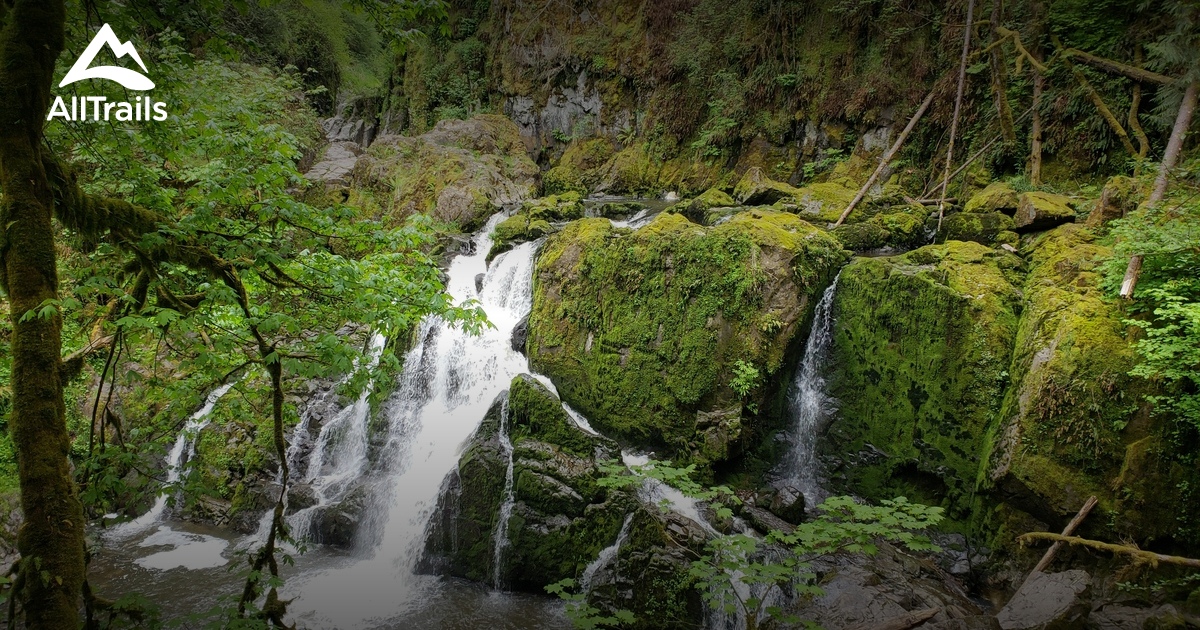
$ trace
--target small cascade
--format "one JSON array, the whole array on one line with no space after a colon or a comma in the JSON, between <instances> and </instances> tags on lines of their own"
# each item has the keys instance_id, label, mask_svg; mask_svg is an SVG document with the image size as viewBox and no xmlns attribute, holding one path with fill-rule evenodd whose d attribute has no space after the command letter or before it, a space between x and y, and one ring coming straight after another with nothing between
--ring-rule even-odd
<instances>
[{"instance_id":1,"label":"small cascade","mask_svg":"<svg viewBox=\"0 0 1200 630\"><path fill-rule=\"evenodd\" d=\"M514 485L513 481L514 475L513 447L509 434L509 414L508 399L506 395L502 402L498 439L506 458L506 471L502 502L499 511L498 518L493 535L493 587L498 590L502 588L503 562L504 551L509 545L508 528L515 502Z\"/></svg>"},{"instance_id":2,"label":"small cascade","mask_svg":"<svg viewBox=\"0 0 1200 630\"><path fill-rule=\"evenodd\" d=\"M190 416L177 438L166 460L167 472L166 488L172 488L180 479L184 465L193 459L195 454L195 440L198 435L211 421L211 414L216 404L233 386L234 381L220 386L208 394L202 407ZM134 520L118 525L111 530L109 535L120 538L139 533L160 522L165 515L168 505L168 492L160 493L150 510Z\"/></svg>"},{"instance_id":3,"label":"small cascade","mask_svg":"<svg viewBox=\"0 0 1200 630\"><path fill-rule=\"evenodd\" d=\"M646 503L657 506L664 506L670 510L698 524L709 534L713 536L721 535L704 516L700 510L698 501L687 496L679 490L657 479L645 477L642 485L639 490L639 496ZM651 461L648 456L626 452L622 452L622 461L627 467L644 466Z\"/></svg>"},{"instance_id":4,"label":"small cascade","mask_svg":"<svg viewBox=\"0 0 1200 630\"><path fill-rule=\"evenodd\" d=\"M288 519L291 530L301 537L311 535L313 517L330 504L343 498L363 476L368 465L370 407L369 399L374 384L369 384L355 401L343 408L330 420L322 426L309 459L303 482L311 485L316 500L315 504L293 513ZM369 367L374 368L378 363L386 342L384 335L376 333L371 338L368 353ZM312 415L307 412L295 434L306 433ZM347 374L338 385L342 384L354 374ZM336 392L337 385L331 391Z\"/></svg>"},{"instance_id":5,"label":"small cascade","mask_svg":"<svg viewBox=\"0 0 1200 630\"><path fill-rule=\"evenodd\" d=\"M798 489L804 496L806 506L814 506L825 498L820 483L816 450L817 438L827 419L835 408L836 402L826 391L823 376L833 338L832 304L840 277L840 273L825 291L815 309L811 330L806 343L804 355L789 394L789 412L793 421L791 436L792 447L780 470L782 486Z\"/></svg>"},{"instance_id":6,"label":"small cascade","mask_svg":"<svg viewBox=\"0 0 1200 630\"><path fill-rule=\"evenodd\" d=\"M634 513L628 513L625 518L617 537L613 544L601 550L596 558L586 567L579 580L579 585L581 592L586 593L590 592L596 573L607 567L616 560L622 545L628 537Z\"/></svg>"}]
</instances>

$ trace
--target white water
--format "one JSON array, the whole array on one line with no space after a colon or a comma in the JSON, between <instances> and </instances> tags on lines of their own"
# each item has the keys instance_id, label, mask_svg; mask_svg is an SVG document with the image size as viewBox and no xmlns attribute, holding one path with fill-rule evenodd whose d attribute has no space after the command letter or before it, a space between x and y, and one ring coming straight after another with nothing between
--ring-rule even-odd
<instances>
[{"instance_id":1,"label":"white water","mask_svg":"<svg viewBox=\"0 0 1200 630\"><path fill-rule=\"evenodd\" d=\"M508 530L515 502L513 447L509 434L509 409L507 396L502 402L499 432L498 438L506 458L506 471L503 498L493 536L493 587L499 590L502 586L503 564L504 552L509 545Z\"/></svg>"},{"instance_id":2,"label":"white water","mask_svg":"<svg viewBox=\"0 0 1200 630\"><path fill-rule=\"evenodd\" d=\"M217 402L235 385L231 382L220 386L208 394L202 407L190 416L177 438L167 458L167 469L166 492L160 493L150 510L135 519L117 526L110 530L108 535L115 538L126 538L142 532L159 523L162 519L168 506L168 494L174 493L174 486L180 479L183 466L195 456L195 437L211 422L211 413Z\"/></svg>"},{"instance_id":3,"label":"white water","mask_svg":"<svg viewBox=\"0 0 1200 630\"><path fill-rule=\"evenodd\" d=\"M816 454L817 439L828 418L835 408L837 401L827 394L823 374L833 336L832 305L840 274L824 292L814 311L813 323L807 341L803 358L789 394L789 412L793 422L790 436L792 447L781 468L782 486L794 488L803 493L806 507L816 506L825 496L821 483Z\"/></svg>"},{"instance_id":4,"label":"white water","mask_svg":"<svg viewBox=\"0 0 1200 630\"><path fill-rule=\"evenodd\" d=\"M374 493L359 535L379 540L364 558L349 558L341 566L290 581L283 596L296 598L290 607L304 627L361 628L397 617L414 606L439 579L413 574L421 553L427 524L436 504L443 477L456 467L462 446L473 434L493 400L517 375L527 371L527 359L511 348L511 331L532 307L532 270L537 243L524 243L497 257L489 269L484 259L491 246L490 231L505 216L497 213L475 237L475 254L455 257L448 271L447 291L456 302L478 298L493 326L477 337L432 317L422 324L417 345L408 353L397 388L386 406L389 436L381 457L387 476ZM476 293L474 278L481 273L485 274L481 293Z\"/></svg>"},{"instance_id":5,"label":"white water","mask_svg":"<svg viewBox=\"0 0 1200 630\"><path fill-rule=\"evenodd\" d=\"M374 387L371 383L354 402L340 410L335 416L321 427L303 481L311 486L316 498L316 503L289 516L288 522L295 535L302 538L311 536L313 517L330 504L343 498L352 487L367 471L369 446L370 396ZM385 337L377 333L371 337L368 357L369 367L373 369L377 365L385 345ZM307 433L311 415L307 413L293 435L293 444L299 443ZM269 532L271 514L269 510L264 519L268 528L263 534ZM343 377L343 382L352 377L352 373ZM336 392L337 385L330 392ZM293 454L289 452L290 462Z\"/></svg>"},{"instance_id":6,"label":"white water","mask_svg":"<svg viewBox=\"0 0 1200 630\"><path fill-rule=\"evenodd\" d=\"M629 535L631 525L634 514L629 512L625 518L622 526L614 543L599 552L597 558L586 567L579 581L580 590L584 593L590 592L595 575L600 570L608 566L617 559L621 547Z\"/></svg>"},{"instance_id":7,"label":"white water","mask_svg":"<svg viewBox=\"0 0 1200 630\"><path fill-rule=\"evenodd\" d=\"M645 502L655 506L664 507L698 524L710 535L719 536L720 534L703 515L700 510L698 501L687 496L681 491L657 479L645 476L643 484L639 489L639 496ZM622 452L622 460L624 464L632 469L650 464L650 458L644 455L627 452Z\"/></svg>"}]
</instances>

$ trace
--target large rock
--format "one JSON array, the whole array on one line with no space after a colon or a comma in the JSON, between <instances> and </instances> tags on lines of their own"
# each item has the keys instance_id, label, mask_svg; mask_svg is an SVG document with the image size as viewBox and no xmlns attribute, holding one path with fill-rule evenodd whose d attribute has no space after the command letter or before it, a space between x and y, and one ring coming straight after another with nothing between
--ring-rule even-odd
<instances>
[{"instance_id":1,"label":"large rock","mask_svg":"<svg viewBox=\"0 0 1200 630\"><path fill-rule=\"evenodd\" d=\"M731 196L717 188L711 188L692 199L683 201L672 207L669 211L681 213L693 222L703 225L712 225L721 217L726 216L734 211L734 207L738 205Z\"/></svg>"},{"instance_id":2,"label":"large rock","mask_svg":"<svg viewBox=\"0 0 1200 630\"><path fill-rule=\"evenodd\" d=\"M834 337L827 381L830 392L841 403L827 435L827 451L836 457L836 477L848 480L853 491L877 500L901 496L934 503L946 500L967 507L985 447L984 435L1002 403L1019 308L1020 258L975 243L953 242L927 246L900 256L856 259L842 271L833 305Z\"/></svg>"},{"instance_id":3,"label":"large rock","mask_svg":"<svg viewBox=\"0 0 1200 630\"><path fill-rule=\"evenodd\" d=\"M1083 570L1071 570L1058 573L1037 573L1032 575L997 615L997 619L1002 630L1066 630L1081 627L1088 610L1087 601L1083 596L1091 584L1091 577Z\"/></svg>"},{"instance_id":4,"label":"large rock","mask_svg":"<svg viewBox=\"0 0 1200 630\"><path fill-rule=\"evenodd\" d=\"M987 245L1000 244L1016 245L1018 241L1017 233L1013 232L1014 220L1001 212L961 212L945 217L939 239L948 240L971 241Z\"/></svg>"},{"instance_id":5,"label":"large rock","mask_svg":"<svg viewBox=\"0 0 1200 630\"><path fill-rule=\"evenodd\" d=\"M443 120L427 133L418 137L382 136L359 159L351 175L351 187L367 198L355 200L365 208L377 206L380 213L395 223L415 213L428 213L440 220L455 224L465 232L478 228L490 214L504 206L519 203L533 196L536 190L538 169L526 154L515 125L503 116L481 115L468 120Z\"/></svg>"},{"instance_id":6,"label":"large rock","mask_svg":"<svg viewBox=\"0 0 1200 630\"><path fill-rule=\"evenodd\" d=\"M781 200L796 198L799 191L791 185L773 180L766 176L762 169L757 167L753 167L748 169L736 185L733 192L733 197L740 205L769 205Z\"/></svg>"},{"instance_id":7,"label":"large rock","mask_svg":"<svg viewBox=\"0 0 1200 630\"><path fill-rule=\"evenodd\" d=\"M993 182L970 198L964 206L964 211L970 213L976 213L1001 212L1011 217L1017 210L1019 203L1019 194L1004 182Z\"/></svg>"},{"instance_id":8,"label":"large rock","mask_svg":"<svg viewBox=\"0 0 1200 630\"><path fill-rule=\"evenodd\" d=\"M830 232L848 249L858 252L880 252L908 250L928 243L933 228L926 228L926 220L930 212L920 205L891 206L865 220L845 223Z\"/></svg>"},{"instance_id":9,"label":"large rock","mask_svg":"<svg viewBox=\"0 0 1200 630\"><path fill-rule=\"evenodd\" d=\"M1050 524L1060 524L1076 512L1090 494L1101 498L1101 509L1111 508L1109 485L1119 475L1126 450L1125 441L1144 436L1145 426L1135 433L1124 428L1133 423L1144 385L1128 376L1136 360L1119 307L1104 297L1100 287L1100 267L1112 252L1096 242L1090 231L1078 225L1066 225L1039 236L1028 244L1030 271L1023 288L1024 304L1014 347L1009 390L999 414L985 485L1023 510ZM1146 522L1139 536L1162 530L1163 524ZM1091 518L1087 524L1093 527L1105 519Z\"/></svg>"},{"instance_id":10,"label":"large rock","mask_svg":"<svg viewBox=\"0 0 1200 630\"><path fill-rule=\"evenodd\" d=\"M1014 229L1018 232L1030 232L1050 229L1061 224L1075 222L1075 213L1070 204L1070 199L1066 196L1040 192L1029 192L1021 195L1018 202L1018 208L1014 216Z\"/></svg>"},{"instance_id":11,"label":"large rock","mask_svg":"<svg viewBox=\"0 0 1200 630\"><path fill-rule=\"evenodd\" d=\"M1136 209L1143 196L1136 179L1123 176L1118 176L1110 179L1103 188L1101 196L1086 219L1086 226L1094 229L1103 227L1110 221L1123 217Z\"/></svg>"},{"instance_id":12,"label":"large rock","mask_svg":"<svg viewBox=\"0 0 1200 630\"><path fill-rule=\"evenodd\" d=\"M340 500L330 504L314 508L309 532L297 532L302 535L307 534L313 543L344 547L348 547L353 544L357 535L367 506L370 489L367 484L358 484Z\"/></svg>"},{"instance_id":13,"label":"large rock","mask_svg":"<svg viewBox=\"0 0 1200 630\"><path fill-rule=\"evenodd\" d=\"M736 451L728 441L713 449L709 429L699 411L711 412L761 400L764 387L754 387L744 402L730 386L736 360L755 366L760 375L759 385L782 368L788 350L818 296L847 255L835 240L792 214L751 209L713 228L700 227L677 214L663 213L638 231L616 229L604 218L575 221L548 240L538 260L527 350L534 366L552 379L565 400L589 417L606 434L702 460Z\"/></svg>"},{"instance_id":14,"label":"large rock","mask_svg":"<svg viewBox=\"0 0 1200 630\"><path fill-rule=\"evenodd\" d=\"M586 565L616 537L626 514L633 510L637 502L625 492L607 490L596 483L602 475L597 462L618 456L616 444L585 432L570 420L558 399L536 380L524 375L513 380L509 392L496 400L444 487L434 524L426 543L426 569L489 583L497 578L508 587L542 593L542 587L567 577L577 577ZM494 537L504 496L507 461L500 439L501 415L507 407L507 425L513 448L514 504L499 568L495 565L496 547Z\"/></svg>"}]
</instances>

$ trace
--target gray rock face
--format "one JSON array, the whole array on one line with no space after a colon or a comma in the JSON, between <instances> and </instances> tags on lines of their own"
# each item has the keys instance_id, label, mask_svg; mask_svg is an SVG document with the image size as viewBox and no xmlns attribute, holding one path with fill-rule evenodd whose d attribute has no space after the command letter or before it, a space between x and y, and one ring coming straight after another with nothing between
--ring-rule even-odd
<instances>
[{"instance_id":1,"label":"gray rock face","mask_svg":"<svg viewBox=\"0 0 1200 630\"><path fill-rule=\"evenodd\" d=\"M822 578L821 584L824 594L807 601L801 601L798 607L788 611L807 621L812 621L826 628L874 628L910 613L936 607L940 612L919 628L964 629L993 629L994 620L967 597L961 586L938 569L932 562L915 558L885 544L875 556L843 555L821 558L813 563L813 568Z\"/></svg>"},{"instance_id":2,"label":"gray rock face","mask_svg":"<svg viewBox=\"0 0 1200 630\"><path fill-rule=\"evenodd\" d=\"M533 98L526 96L513 96L505 104L505 113L519 126L521 135L530 147L544 147L557 141L555 136L598 135L614 135L632 124L632 114L623 110L609 115L610 120L602 122L601 113L603 103L599 90L591 83L586 72L580 72L576 77L575 85L555 88L547 100L545 106L539 108Z\"/></svg>"},{"instance_id":3,"label":"gray rock face","mask_svg":"<svg viewBox=\"0 0 1200 630\"><path fill-rule=\"evenodd\" d=\"M328 185L344 185L348 183L348 176L356 164L362 152L361 146L351 141L335 141L327 147L321 159L304 174L305 178L311 181L324 183Z\"/></svg>"},{"instance_id":4,"label":"gray rock face","mask_svg":"<svg viewBox=\"0 0 1200 630\"><path fill-rule=\"evenodd\" d=\"M366 486L361 485L348 493L341 501L317 509L313 517L311 534L314 542L328 545L346 547L354 542L366 506L368 493Z\"/></svg>"},{"instance_id":5,"label":"gray rock face","mask_svg":"<svg viewBox=\"0 0 1200 630\"><path fill-rule=\"evenodd\" d=\"M1087 572L1075 569L1058 573L1038 573L1031 576L1003 609L998 613L997 618L1003 630L1053 630L1079 627L1082 619L1087 613L1088 607L1083 596L1091 584L1091 578Z\"/></svg>"}]
</instances>

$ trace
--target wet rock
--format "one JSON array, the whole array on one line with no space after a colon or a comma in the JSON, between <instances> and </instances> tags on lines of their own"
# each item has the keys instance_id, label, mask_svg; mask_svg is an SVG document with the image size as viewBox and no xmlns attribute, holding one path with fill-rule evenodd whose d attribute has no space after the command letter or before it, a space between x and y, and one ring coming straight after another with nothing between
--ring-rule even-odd
<instances>
[{"instance_id":1,"label":"wet rock","mask_svg":"<svg viewBox=\"0 0 1200 630\"><path fill-rule=\"evenodd\" d=\"M1091 584L1091 579L1087 572L1075 569L1058 573L1039 573L1032 575L996 616L1002 630L1053 630L1078 628L1089 609L1083 596Z\"/></svg>"},{"instance_id":2,"label":"wet rock","mask_svg":"<svg viewBox=\"0 0 1200 630\"><path fill-rule=\"evenodd\" d=\"M482 293L483 285L486 274L480 273L475 276L474 281L475 286L477 294Z\"/></svg>"},{"instance_id":3,"label":"wet rock","mask_svg":"<svg viewBox=\"0 0 1200 630\"><path fill-rule=\"evenodd\" d=\"M1019 194L1007 184L1002 182L993 182L970 198L964 206L964 212L971 213L979 213L1000 212L1011 217L1016 211L1019 204Z\"/></svg>"},{"instance_id":4,"label":"wet rock","mask_svg":"<svg viewBox=\"0 0 1200 630\"><path fill-rule=\"evenodd\" d=\"M710 188L691 200L686 200L671 207L670 211L681 213L691 221L703 225L713 225L718 218L728 213L717 210L733 211L733 207L738 205L732 197L718 188Z\"/></svg>"},{"instance_id":5,"label":"wet rock","mask_svg":"<svg viewBox=\"0 0 1200 630\"><path fill-rule=\"evenodd\" d=\"M316 509L313 517L311 534L315 543L345 547L352 545L359 528L367 503L368 491L366 486L360 484L339 501Z\"/></svg>"},{"instance_id":6,"label":"wet rock","mask_svg":"<svg viewBox=\"0 0 1200 630\"><path fill-rule=\"evenodd\" d=\"M1189 627L1186 620L1176 607L1168 604L1146 607L1140 607L1118 604L1107 604L1091 612L1087 617L1087 627L1092 630L1168 629Z\"/></svg>"},{"instance_id":7,"label":"wet rock","mask_svg":"<svg viewBox=\"0 0 1200 630\"><path fill-rule=\"evenodd\" d=\"M596 210L596 215L606 218L617 220L625 220L646 208L644 204L636 202L608 202L600 205Z\"/></svg>"},{"instance_id":8,"label":"wet rock","mask_svg":"<svg viewBox=\"0 0 1200 630\"><path fill-rule=\"evenodd\" d=\"M757 530L765 534L774 531L780 531L785 533L789 533L795 528L792 524L777 516L771 512L765 509L753 506L745 506L742 510L742 514L750 524Z\"/></svg>"},{"instance_id":9,"label":"wet rock","mask_svg":"<svg viewBox=\"0 0 1200 630\"><path fill-rule=\"evenodd\" d=\"M312 506L317 504L318 500L317 494L312 486L308 484L293 484L288 488L287 506L287 510L289 514Z\"/></svg>"},{"instance_id":10,"label":"wet rock","mask_svg":"<svg viewBox=\"0 0 1200 630\"><path fill-rule=\"evenodd\" d=\"M1041 192L1029 192L1021 195L1018 204L1018 208L1014 216L1014 230L1020 233L1031 232L1050 229L1059 225L1075 221L1075 213L1069 204L1070 200L1067 196Z\"/></svg>"},{"instance_id":11,"label":"wet rock","mask_svg":"<svg viewBox=\"0 0 1200 630\"><path fill-rule=\"evenodd\" d=\"M1088 216L1085 225L1090 228L1099 228L1105 226L1108 222L1122 217L1136 209L1143 196L1136 180L1123 176L1117 176L1109 180L1104 187L1101 196Z\"/></svg>"},{"instance_id":12,"label":"wet rock","mask_svg":"<svg viewBox=\"0 0 1200 630\"><path fill-rule=\"evenodd\" d=\"M767 508L775 515L792 524L798 524L804 521L806 507L803 493L797 488L790 486L785 486L773 494Z\"/></svg>"},{"instance_id":13,"label":"wet rock","mask_svg":"<svg viewBox=\"0 0 1200 630\"><path fill-rule=\"evenodd\" d=\"M529 316L527 315L513 328L512 337L512 346L515 351L524 354L529 332Z\"/></svg>"}]
</instances>

